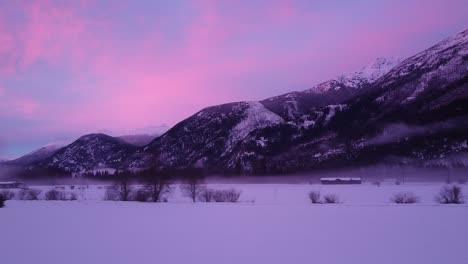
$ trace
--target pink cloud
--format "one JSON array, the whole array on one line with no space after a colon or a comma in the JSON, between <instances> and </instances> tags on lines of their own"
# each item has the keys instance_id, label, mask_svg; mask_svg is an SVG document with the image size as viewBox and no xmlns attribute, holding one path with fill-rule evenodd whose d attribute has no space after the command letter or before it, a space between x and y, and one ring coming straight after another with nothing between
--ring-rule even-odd
<instances>
[{"instance_id":1,"label":"pink cloud","mask_svg":"<svg viewBox=\"0 0 468 264\"><path fill-rule=\"evenodd\" d=\"M85 7L86 1L81 1L65 2L60 5L51 0L44 0L42 1L34 0L32 1L20 1L16 2L19 10L24 13L25 19L21 25L13 24L9 25L6 18L2 18L2 14L6 17L8 10L4 10L0 11L0 68L12 73L19 70L24 70L40 60L50 63L58 66L66 62L68 67L81 67L86 64L91 52L95 51L99 44L95 41L97 38L93 28L103 27L103 21L100 21L81 16L77 13L77 9Z\"/></svg>"},{"instance_id":2,"label":"pink cloud","mask_svg":"<svg viewBox=\"0 0 468 264\"><path fill-rule=\"evenodd\" d=\"M279 1L274 1L270 2L268 7L267 12L272 18L281 21L286 21L296 19L300 16L300 13L296 6L294 5L294 1L290 0L281 0Z\"/></svg>"},{"instance_id":3,"label":"pink cloud","mask_svg":"<svg viewBox=\"0 0 468 264\"><path fill-rule=\"evenodd\" d=\"M364 60L369 61L382 52L391 53L396 50L395 43L402 42L402 38L408 38L409 33L403 32L398 35L387 35L366 24L358 25L359 29L343 36L342 43L334 44L334 32L320 33L322 37L330 37L330 44L326 47L320 46L313 41L297 46L300 47L285 54L275 54L276 46L263 43L254 43L244 48L235 56L231 55L228 44L253 31L261 30L266 27L277 27L293 25L298 22L304 22L304 17L290 5L280 5L271 9L258 19L240 11L224 16L220 14L218 1L203 1L200 5L200 13L187 29L185 45L168 55L156 52L163 39L157 32L147 36L142 42L141 46L135 47L132 54L119 54L111 48L100 52L96 59L88 61L92 67L91 74L100 78L99 89L96 93L98 99L88 102L86 107L74 110L59 120L66 123L68 119L75 125L91 126L101 123L106 127L119 126L139 126L150 125L155 122L172 123L176 120L180 120L204 106L231 101L235 98L243 99L245 95L237 94L235 90L218 92L216 86L222 85L223 80L249 73L275 71L311 60L327 60L331 54L315 54L314 49L320 50L333 49L337 51L336 56L351 58L351 64ZM332 18L322 14L310 18L308 22L314 24L319 21L333 23ZM350 64L334 65L337 71L351 70ZM251 19L254 23L248 26L238 22L240 18ZM310 75L314 73L300 72L293 78L307 78L298 74ZM423 23L414 27L428 27ZM125 111L111 111L111 109L125 109ZM413 32L413 26L409 26L408 32Z\"/></svg>"},{"instance_id":4,"label":"pink cloud","mask_svg":"<svg viewBox=\"0 0 468 264\"><path fill-rule=\"evenodd\" d=\"M6 30L7 26L6 26L4 21L2 20L0 15L0 74L4 74L13 73L15 66L14 64L17 53L14 40L11 34Z\"/></svg>"},{"instance_id":5,"label":"pink cloud","mask_svg":"<svg viewBox=\"0 0 468 264\"><path fill-rule=\"evenodd\" d=\"M13 117L19 118L30 119L36 117L37 112L40 108L40 104L35 100L31 98L19 95L18 94L8 90L6 88L0 87L0 116Z\"/></svg>"},{"instance_id":6,"label":"pink cloud","mask_svg":"<svg viewBox=\"0 0 468 264\"><path fill-rule=\"evenodd\" d=\"M34 68L34 64L40 61L68 71L73 79L64 89L70 94L87 97L81 101L73 101L45 103L32 97L9 94L8 104L0 101L0 109L14 109L15 114L44 121L43 131L50 131L67 129L74 130L118 129L124 127L140 127L162 123L173 124L206 106L244 99L258 99L279 93L268 89L268 82L285 83L284 91L303 89L341 73L353 70L377 56L399 54L402 46L435 28L444 28L447 24L454 23L459 17L448 18L442 3L419 10L418 4L399 5L381 7L388 8L388 17L374 20L380 22L374 24L364 19L353 25L343 25L336 14L312 8L306 11L300 9L291 1L266 1L253 11L247 8L230 8L238 1L194 1L196 14L182 29L180 41L172 45L162 31L155 26L151 32L140 35L138 41L125 45L116 40L112 22L98 17L83 16L81 11L86 9L86 3L74 5L72 1L59 5L51 1L21 2L27 19L21 33L8 32L0 23L0 68L11 69L11 64L22 70ZM391 17L399 14L406 19L402 21L394 21ZM264 86L252 84L258 79L265 82ZM2 64L6 54L13 54L7 62ZM441 11L444 19L427 19L440 16ZM108 33L103 33L95 29L108 29ZM304 86L288 87L296 83ZM413 16L415 23L408 23Z\"/></svg>"}]
</instances>

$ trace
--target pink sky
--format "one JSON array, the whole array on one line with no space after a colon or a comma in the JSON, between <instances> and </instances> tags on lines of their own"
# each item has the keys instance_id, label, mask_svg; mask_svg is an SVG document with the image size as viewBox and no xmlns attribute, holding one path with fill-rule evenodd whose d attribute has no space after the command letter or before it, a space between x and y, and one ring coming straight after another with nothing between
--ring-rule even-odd
<instances>
[{"instance_id":1,"label":"pink sky","mask_svg":"<svg viewBox=\"0 0 468 264\"><path fill-rule=\"evenodd\" d=\"M253 1L188 1L180 0L154 1L150 0L124 1L64 1L40 0L36 1L0 1L0 157L15 157L50 142L69 141L82 134L103 131L116 135L144 127L166 124L171 126L206 106L241 100L258 100L295 90L302 90L340 74L355 70L379 57L394 56L410 56L468 27L468 2L459 0L381 1L286 1L257 0Z\"/></svg>"}]
</instances>

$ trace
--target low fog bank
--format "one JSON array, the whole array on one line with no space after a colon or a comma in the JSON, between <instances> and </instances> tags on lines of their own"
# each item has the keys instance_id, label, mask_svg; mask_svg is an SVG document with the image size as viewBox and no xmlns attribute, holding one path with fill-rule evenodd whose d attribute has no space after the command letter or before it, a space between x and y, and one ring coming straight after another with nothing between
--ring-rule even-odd
<instances>
[{"instance_id":1,"label":"low fog bank","mask_svg":"<svg viewBox=\"0 0 468 264\"><path fill-rule=\"evenodd\" d=\"M15 166L3 164L0 164L0 181L14 180L14 179L18 178L18 173L20 172L20 168L19 168Z\"/></svg>"},{"instance_id":2,"label":"low fog bank","mask_svg":"<svg viewBox=\"0 0 468 264\"><path fill-rule=\"evenodd\" d=\"M365 144L372 145L377 145L390 143L397 142L405 138L413 137L417 136L424 135L436 134L442 132L448 132L454 129L459 128L468 128L468 122L466 116L441 121L443 122L437 122L424 125L425 126L412 125L404 123L388 123L384 125L380 134L373 138L367 140Z\"/></svg>"},{"instance_id":3,"label":"low fog bank","mask_svg":"<svg viewBox=\"0 0 468 264\"><path fill-rule=\"evenodd\" d=\"M320 178L325 177L361 177L363 182L368 182L372 183L379 182L405 183L414 182L459 182L461 183L468 182L468 168L424 168L408 166L391 167L390 166L373 166L358 168L321 171L316 171L312 172L287 175L263 176L255 176L223 177L211 177L207 179L208 182L217 183L238 183L267 184L281 183L282 184L313 184L320 183Z\"/></svg>"},{"instance_id":4,"label":"low fog bank","mask_svg":"<svg viewBox=\"0 0 468 264\"><path fill-rule=\"evenodd\" d=\"M66 177L68 178L46 177L40 177L42 178L34 179L30 178L24 179L8 179L10 180L19 181L24 183L28 186L35 186L46 185L50 186L63 185L110 185L115 183L115 181L93 179L81 177L77 178L72 178Z\"/></svg>"},{"instance_id":5,"label":"low fog bank","mask_svg":"<svg viewBox=\"0 0 468 264\"><path fill-rule=\"evenodd\" d=\"M384 166L382 165L357 168L308 172L285 175L243 176L206 176L206 183L217 183L234 184L238 183L251 184L315 184L320 183L320 178L325 177L360 177L364 183L374 183L379 182L396 184L394 183L427 182L444 182L463 183L468 182L468 168L449 168L445 167L429 168L424 168L408 166ZM0 167L0 181L13 181L15 180L24 182L28 185L101 185L112 184L113 180L106 180L89 177L71 177L38 175L38 177L33 177L23 178L14 176L17 170L13 167Z\"/></svg>"},{"instance_id":6,"label":"low fog bank","mask_svg":"<svg viewBox=\"0 0 468 264\"><path fill-rule=\"evenodd\" d=\"M57 174L52 176L44 173L38 173L34 175L29 175L29 173L27 177L24 177L24 171L22 168L12 165L0 165L0 182L11 181L18 181L26 183L28 185L69 185L92 184L103 184L107 182L97 179L93 179L82 177L74 178L70 176Z\"/></svg>"}]
</instances>

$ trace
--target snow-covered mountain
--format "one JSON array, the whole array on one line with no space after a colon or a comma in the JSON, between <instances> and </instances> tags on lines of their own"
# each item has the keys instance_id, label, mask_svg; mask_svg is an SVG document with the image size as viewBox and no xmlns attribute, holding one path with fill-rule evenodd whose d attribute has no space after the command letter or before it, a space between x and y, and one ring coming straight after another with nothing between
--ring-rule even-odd
<instances>
[{"instance_id":1,"label":"snow-covered mountain","mask_svg":"<svg viewBox=\"0 0 468 264\"><path fill-rule=\"evenodd\" d=\"M157 126L150 126L129 131L123 135L117 137L119 138L130 144L137 146L144 146L148 144L157 137L159 137L170 129L167 125L161 125Z\"/></svg>"},{"instance_id":2,"label":"snow-covered mountain","mask_svg":"<svg viewBox=\"0 0 468 264\"><path fill-rule=\"evenodd\" d=\"M393 68L388 74L377 83L378 87L385 91L375 100L385 105L392 104L409 104L422 98L429 99L425 96L437 97L437 100L430 102L426 106L432 108L437 108L468 95L466 91L465 79L468 69L468 31L464 31L443 41L436 45L406 60L397 67ZM460 85L456 85L456 89L447 86L452 83L461 81Z\"/></svg>"},{"instance_id":3,"label":"snow-covered mountain","mask_svg":"<svg viewBox=\"0 0 468 264\"><path fill-rule=\"evenodd\" d=\"M100 169L108 169L112 171L121 167L121 165L126 158L138 148L120 139L103 134L90 134L81 137L77 140L69 145L60 149L46 159L34 163L31 167L37 166L45 168L55 168L70 172L78 173L79 172L87 172Z\"/></svg>"},{"instance_id":4,"label":"snow-covered mountain","mask_svg":"<svg viewBox=\"0 0 468 264\"><path fill-rule=\"evenodd\" d=\"M348 86L353 86L358 87L358 85L351 81L356 80L363 80L369 83L373 83L381 77L385 75L397 65L401 63L403 59L400 57L391 57L387 58L381 57L376 59L373 63L366 66L362 68L357 72L342 76L337 79L344 83ZM351 83L347 83L348 80Z\"/></svg>"},{"instance_id":5,"label":"snow-covered mountain","mask_svg":"<svg viewBox=\"0 0 468 264\"><path fill-rule=\"evenodd\" d=\"M338 104L346 100L356 96L366 88L371 87L374 82L387 73L394 67L401 62L401 58L377 58L374 62L362 68L358 71L345 75L341 75L334 79L314 86L306 90L293 92L263 100L262 103L265 107L288 120L294 120L315 113L316 109L327 105Z\"/></svg>"},{"instance_id":6,"label":"snow-covered mountain","mask_svg":"<svg viewBox=\"0 0 468 264\"><path fill-rule=\"evenodd\" d=\"M339 76L335 79L317 85L302 92L311 93L317 93L322 94L328 92L332 90L337 90L345 88L350 88L359 89L368 86L373 83L381 77L388 73L388 72L402 61L402 59L398 57L382 58L377 58L373 63L363 67L359 70L355 72L344 75Z\"/></svg>"},{"instance_id":7,"label":"snow-covered mountain","mask_svg":"<svg viewBox=\"0 0 468 264\"><path fill-rule=\"evenodd\" d=\"M127 135L117 137L128 143L137 146L144 146L148 144L157 137L161 135L152 135L146 134L142 134L140 135Z\"/></svg>"},{"instance_id":8,"label":"snow-covered mountain","mask_svg":"<svg viewBox=\"0 0 468 264\"><path fill-rule=\"evenodd\" d=\"M231 153L238 143L248 136L252 131L284 122L283 118L268 110L260 102L239 102L205 108L194 115L179 123L162 136L157 138L143 149L136 152L128 161L128 166L132 168L144 168L152 166L156 164L161 167L176 167L180 168L195 167L204 167L208 164L213 167L219 160L224 158Z\"/></svg>"},{"instance_id":9,"label":"snow-covered mountain","mask_svg":"<svg viewBox=\"0 0 468 264\"><path fill-rule=\"evenodd\" d=\"M9 163L16 165L27 165L34 162L43 160L48 158L51 156L61 148L65 146L64 145L58 144L50 144L33 151L17 159L9 161Z\"/></svg>"},{"instance_id":10,"label":"snow-covered mountain","mask_svg":"<svg viewBox=\"0 0 468 264\"><path fill-rule=\"evenodd\" d=\"M409 161L423 166L435 161L468 153L468 29L406 60L394 59L380 59L356 72L339 77L301 92L294 92L257 102L240 102L208 107L180 122L161 136L142 147L133 146L120 139L102 135L88 135L61 149L45 160L34 164L40 167L52 167L75 172L93 171L99 168L128 169L136 170L148 168L171 169L202 168L211 173L283 173L320 168L366 164L389 160L393 162Z\"/></svg>"},{"instance_id":11,"label":"snow-covered mountain","mask_svg":"<svg viewBox=\"0 0 468 264\"><path fill-rule=\"evenodd\" d=\"M328 130L333 132L336 136L335 142L351 143L354 156L356 160L372 162L385 158L390 158L394 161L403 159L411 160L420 164L427 164L435 160L451 158L456 160L456 156L468 151L465 143L468 138L468 29L414 56L403 61L373 83L372 87L357 96L346 101L347 109L336 114L328 125ZM343 147L343 153L348 151Z\"/></svg>"},{"instance_id":12,"label":"snow-covered mountain","mask_svg":"<svg viewBox=\"0 0 468 264\"><path fill-rule=\"evenodd\" d=\"M125 134L127 135L153 135L158 136L163 134L169 130L171 128L167 125L163 124L162 125L158 125L148 126L141 128L134 129Z\"/></svg>"}]
</instances>

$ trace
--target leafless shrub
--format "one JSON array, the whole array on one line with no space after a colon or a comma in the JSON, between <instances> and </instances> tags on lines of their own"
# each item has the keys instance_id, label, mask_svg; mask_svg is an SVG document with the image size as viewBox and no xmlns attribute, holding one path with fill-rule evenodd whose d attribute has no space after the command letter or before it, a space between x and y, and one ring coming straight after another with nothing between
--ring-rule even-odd
<instances>
[{"instance_id":1,"label":"leafless shrub","mask_svg":"<svg viewBox=\"0 0 468 264\"><path fill-rule=\"evenodd\" d=\"M156 173L150 173L146 175L145 180L144 188L149 194L151 202L164 202L164 200L167 200L167 196L172 192L172 187L170 178L168 175L160 174Z\"/></svg>"},{"instance_id":2,"label":"leafless shrub","mask_svg":"<svg viewBox=\"0 0 468 264\"><path fill-rule=\"evenodd\" d=\"M339 199L337 195L331 194L327 194L329 195L325 195L324 198L323 202L329 204L334 204L339 203Z\"/></svg>"},{"instance_id":3,"label":"leafless shrub","mask_svg":"<svg viewBox=\"0 0 468 264\"><path fill-rule=\"evenodd\" d=\"M128 171L117 171L114 175L115 183L111 186L107 186L105 192L104 196L104 200L113 201L130 201L134 195L131 184L131 177L132 173Z\"/></svg>"},{"instance_id":4,"label":"leafless shrub","mask_svg":"<svg viewBox=\"0 0 468 264\"><path fill-rule=\"evenodd\" d=\"M203 184L204 182L203 178L193 175L192 176L187 178L184 183L180 185L180 188L183 195L189 198L195 203L196 201L206 188Z\"/></svg>"},{"instance_id":5,"label":"leafless shrub","mask_svg":"<svg viewBox=\"0 0 468 264\"><path fill-rule=\"evenodd\" d=\"M204 189L200 195L199 199L203 202L212 202L214 201L213 197L215 192L215 190L207 188L205 189Z\"/></svg>"},{"instance_id":6,"label":"leafless shrub","mask_svg":"<svg viewBox=\"0 0 468 264\"><path fill-rule=\"evenodd\" d=\"M234 189L228 189L226 190L218 190L214 191L213 196L213 200L216 202L228 202L235 203L239 200L240 196L240 191L238 191Z\"/></svg>"},{"instance_id":7,"label":"leafless shrub","mask_svg":"<svg viewBox=\"0 0 468 264\"><path fill-rule=\"evenodd\" d=\"M112 186L108 188L107 188L104 195L104 200L111 201L118 201L120 200L120 196L118 190L114 187L116 186Z\"/></svg>"},{"instance_id":8,"label":"leafless shrub","mask_svg":"<svg viewBox=\"0 0 468 264\"><path fill-rule=\"evenodd\" d=\"M145 189L147 188L140 188L135 191L133 196L132 199L132 200L140 202L149 202L151 198L151 197L150 193Z\"/></svg>"},{"instance_id":9,"label":"leafless shrub","mask_svg":"<svg viewBox=\"0 0 468 264\"><path fill-rule=\"evenodd\" d=\"M38 200L39 194L40 196L41 191L36 189L25 189L27 190L22 190L18 193L17 198L20 200Z\"/></svg>"},{"instance_id":10,"label":"leafless shrub","mask_svg":"<svg viewBox=\"0 0 468 264\"><path fill-rule=\"evenodd\" d=\"M456 185L451 185L453 186L445 186L441 189L439 194L435 197L435 201L441 204L460 204L464 203L464 200L462 190L460 186Z\"/></svg>"},{"instance_id":11,"label":"leafless shrub","mask_svg":"<svg viewBox=\"0 0 468 264\"><path fill-rule=\"evenodd\" d=\"M224 195L223 196L223 191L219 190L214 190L213 195L213 197L212 197L215 202L225 202Z\"/></svg>"},{"instance_id":12,"label":"leafless shrub","mask_svg":"<svg viewBox=\"0 0 468 264\"><path fill-rule=\"evenodd\" d=\"M322 202L320 200L321 196L321 195L319 191L313 191L309 192L309 198L313 204L317 204Z\"/></svg>"},{"instance_id":13,"label":"leafless shrub","mask_svg":"<svg viewBox=\"0 0 468 264\"><path fill-rule=\"evenodd\" d=\"M128 201L130 198L131 193L130 178L130 174L131 173L123 171L125 172L119 172L114 175L117 180L117 182L113 187L115 191L117 194L117 200L122 201Z\"/></svg>"},{"instance_id":14,"label":"leafless shrub","mask_svg":"<svg viewBox=\"0 0 468 264\"><path fill-rule=\"evenodd\" d=\"M70 201L74 201L78 199L77 194L73 192L70 192L68 196L68 198Z\"/></svg>"},{"instance_id":15,"label":"leafless shrub","mask_svg":"<svg viewBox=\"0 0 468 264\"><path fill-rule=\"evenodd\" d=\"M411 204L419 202L419 198L415 196L412 192L401 192L393 195L393 196L391 199L392 202L399 204Z\"/></svg>"},{"instance_id":16,"label":"leafless shrub","mask_svg":"<svg viewBox=\"0 0 468 264\"><path fill-rule=\"evenodd\" d=\"M45 200L67 200L67 198L64 192L53 189L51 189L45 193Z\"/></svg>"},{"instance_id":17,"label":"leafless shrub","mask_svg":"<svg viewBox=\"0 0 468 264\"><path fill-rule=\"evenodd\" d=\"M234 189L228 189L230 190L225 190L225 197L227 202L235 203L239 200L241 192Z\"/></svg>"},{"instance_id":18,"label":"leafless shrub","mask_svg":"<svg viewBox=\"0 0 468 264\"><path fill-rule=\"evenodd\" d=\"M15 193L9 190L4 190L0 192L0 196L1 194L6 202L6 200L11 200L15 197Z\"/></svg>"},{"instance_id":19,"label":"leafless shrub","mask_svg":"<svg viewBox=\"0 0 468 264\"><path fill-rule=\"evenodd\" d=\"M5 206L5 202L6 200L4 196L2 195L4 194L0 194L0 208L3 208Z\"/></svg>"}]
</instances>

